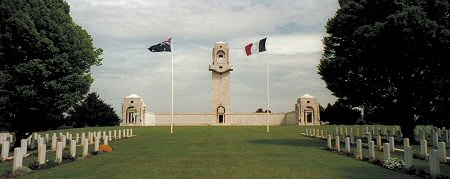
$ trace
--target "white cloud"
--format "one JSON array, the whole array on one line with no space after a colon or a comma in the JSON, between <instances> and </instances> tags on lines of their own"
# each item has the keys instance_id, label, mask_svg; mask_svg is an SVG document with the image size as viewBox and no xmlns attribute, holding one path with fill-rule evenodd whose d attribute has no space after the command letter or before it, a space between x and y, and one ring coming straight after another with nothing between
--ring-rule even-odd
<instances>
[{"instance_id":1,"label":"white cloud","mask_svg":"<svg viewBox=\"0 0 450 179\"><path fill-rule=\"evenodd\" d=\"M95 80L91 89L100 93L101 97L114 106L117 112L121 111L120 104L125 96L135 93L143 97L151 111L166 112L170 111L170 53L150 53L146 48L150 45L158 43L170 36L174 36L175 58L175 110L180 112L209 111L211 103L211 72L207 71L211 58L211 50L215 41L226 41L231 48L230 53L231 61L235 69L231 74L232 109L236 111L254 111L257 107L266 103L266 85L265 74L266 60L271 60L271 100L273 111L291 111L296 98L306 93L317 96L322 105L335 100L327 89L317 73L317 68L323 47L321 41L324 35L324 27L326 20L332 16L337 8L337 0L314 0L258 1L254 0L228 1L215 0L211 1L178 0L174 1L114 0L68 0L71 7L71 14L75 22L83 26L92 36L96 46L104 49L104 65L93 68L93 76ZM267 52L246 57L243 51L245 45L265 37L268 34Z\"/></svg>"}]
</instances>

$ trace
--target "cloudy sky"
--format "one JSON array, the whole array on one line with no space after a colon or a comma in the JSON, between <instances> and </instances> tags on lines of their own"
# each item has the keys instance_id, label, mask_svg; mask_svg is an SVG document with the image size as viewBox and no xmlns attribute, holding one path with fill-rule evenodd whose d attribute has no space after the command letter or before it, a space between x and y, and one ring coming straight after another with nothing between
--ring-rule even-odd
<instances>
[{"instance_id":1,"label":"cloudy sky","mask_svg":"<svg viewBox=\"0 0 450 179\"><path fill-rule=\"evenodd\" d=\"M321 41L325 34L325 26L327 19L333 16L338 7L337 0L282 0L278 1L256 0L225 1L221 0L175 0L165 1L143 0L67 0L71 8L71 15L75 22L83 27L92 36L95 46L104 50L102 65L91 69L95 81L90 90L96 92L119 113L121 109L121 103L124 97L134 93L144 98L147 107L153 112L170 112L171 84L171 53L151 53L146 49L150 46L161 42L173 36L174 54L174 111L179 112L209 112L211 108L211 73L208 69L210 63L213 44L218 41L227 42L230 48L230 60L234 68L231 74L231 90L232 112L252 112L266 104L266 62L270 62L270 102L273 112L285 112L292 111L297 98L305 94L315 95L322 106L336 101L317 73L317 67L323 48ZM256 54L249 57L245 56L244 46L250 42L257 41L267 36L267 52Z\"/></svg>"}]
</instances>

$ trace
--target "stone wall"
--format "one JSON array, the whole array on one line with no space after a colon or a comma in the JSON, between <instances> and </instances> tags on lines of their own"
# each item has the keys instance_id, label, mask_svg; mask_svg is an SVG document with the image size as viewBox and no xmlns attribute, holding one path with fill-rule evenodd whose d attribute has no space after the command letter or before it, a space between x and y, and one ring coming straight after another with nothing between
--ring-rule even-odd
<instances>
[{"instance_id":1,"label":"stone wall","mask_svg":"<svg viewBox=\"0 0 450 179\"><path fill-rule=\"evenodd\" d=\"M224 124L219 124L216 120L216 114L212 113L174 113L174 125L183 126L196 126L219 125L229 125L252 126L262 126L267 125L267 113L234 113L226 114ZM295 112L290 112L288 113L271 113L269 117L269 125L297 125L298 123L295 117ZM157 126L167 126L171 124L171 113L148 113L146 116L146 124L150 126L154 125Z\"/></svg>"}]
</instances>

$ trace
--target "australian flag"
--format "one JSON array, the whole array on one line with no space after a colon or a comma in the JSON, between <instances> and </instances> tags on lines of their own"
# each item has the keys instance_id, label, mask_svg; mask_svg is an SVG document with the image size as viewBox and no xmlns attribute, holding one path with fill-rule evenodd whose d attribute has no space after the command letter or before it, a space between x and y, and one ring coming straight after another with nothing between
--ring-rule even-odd
<instances>
[{"instance_id":1,"label":"australian flag","mask_svg":"<svg viewBox=\"0 0 450 179\"><path fill-rule=\"evenodd\" d=\"M171 52L171 38L168 39L160 43L149 47L148 50L152 52Z\"/></svg>"}]
</instances>

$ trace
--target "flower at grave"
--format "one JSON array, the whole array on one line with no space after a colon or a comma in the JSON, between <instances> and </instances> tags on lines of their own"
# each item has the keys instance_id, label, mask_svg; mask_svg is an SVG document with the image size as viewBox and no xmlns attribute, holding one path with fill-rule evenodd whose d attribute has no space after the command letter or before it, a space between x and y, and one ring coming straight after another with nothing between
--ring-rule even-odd
<instances>
[{"instance_id":1,"label":"flower at grave","mask_svg":"<svg viewBox=\"0 0 450 179\"><path fill-rule=\"evenodd\" d=\"M399 170L405 168L405 162L402 160L398 158L391 158L389 159L384 161L383 166L383 167L393 170Z\"/></svg>"},{"instance_id":2,"label":"flower at grave","mask_svg":"<svg viewBox=\"0 0 450 179\"><path fill-rule=\"evenodd\" d=\"M112 147L111 146L102 144L102 145L99 146L99 150L102 152L111 152L112 151Z\"/></svg>"}]
</instances>

